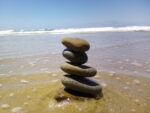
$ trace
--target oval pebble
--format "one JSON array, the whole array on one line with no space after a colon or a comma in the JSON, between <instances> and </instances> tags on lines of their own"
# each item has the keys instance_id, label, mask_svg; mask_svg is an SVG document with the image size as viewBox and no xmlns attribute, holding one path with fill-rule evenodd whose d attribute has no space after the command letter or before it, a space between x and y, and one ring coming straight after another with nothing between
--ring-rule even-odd
<instances>
[{"instance_id":1,"label":"oval pebble","mask_svg":"<svg viewBox=\"0 0 150 113\"><path fill-rule=\"evenodd\" d=\"M64 63L60 66L63 71L69 74L74 75L85 77L91 77L95 75L96 75L97 72L96 69L85 65L78 65L72 64L68 62L66 63Z\"/></svg>"},{"instance_id":2,"label":"oval pebble","mask_svg":"<svg viewBox=\"0 0 150 113\"><path fill-rule=\"evenodd\" d=\"M101 85L100 85L94 81L90 79L81 77L79 77L71 75L65 75L63 79L62 78L62 83L66 88L77 91L84 93L90 94L96 96L96 97L100 94L102 89Z\"/></svg>"},{"instance_id":3,"label":"oval pebble","mask_svg":"<svg viewBox=\"0 0 150 113\"><path fill-rule=\"evenodd\" d=\"M74 51L80 52L84 52L88 50L89 50L90 46L89 42L86 41L86 40L79 38L63 38L61 42L62 42L63 45L70 49Z\"/></svg>"},{"instance_id":4,"label":"oval pebble","mask_svg":"<svg viewBox=\"0 0 150 113\"><path fill-rule=\"evenodd\" d=\"M76 64L83 64L87 62L88 58L87 54L84 52L77 52L69 50L70 49L65 49L63 52L63 56L68 60Z\"/></svg>"}]
</instances>

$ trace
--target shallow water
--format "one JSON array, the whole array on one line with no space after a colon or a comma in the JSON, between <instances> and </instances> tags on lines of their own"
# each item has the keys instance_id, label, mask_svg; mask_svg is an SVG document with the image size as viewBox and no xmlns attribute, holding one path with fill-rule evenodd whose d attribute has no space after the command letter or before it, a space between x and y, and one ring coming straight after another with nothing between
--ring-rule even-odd
<instances>
[{"instance_id":1,"label":"shallow water","mask_svg":"<svg viewBox=\"0 0 150 113\"><path fill-rule=\"evenodd\" d=\"M91 45L91 49L87 52L89 57L89 62L87 63L96 68L100 71L110 71L122 73L126 74L150 77L150 32L125 32L123 33L106 33L84 34L80 34L58 35L52 35L18 36L6 36L0 37L0 76L7 75L25 74L38 73L48 73L56 71L60 71L59 66L65 60L62 56L61 53L65 47L59 41L64 37L80 37L85 39L89 41Z\"/></svg>"}]
</instances>

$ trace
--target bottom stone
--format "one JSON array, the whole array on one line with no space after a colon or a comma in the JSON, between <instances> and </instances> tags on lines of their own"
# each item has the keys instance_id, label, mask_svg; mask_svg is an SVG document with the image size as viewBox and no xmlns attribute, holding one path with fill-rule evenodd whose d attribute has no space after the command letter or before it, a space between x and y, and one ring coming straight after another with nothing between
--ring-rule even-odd
<instances>
[{"instance_id":1,"label":"bottom stone","mask_svg":"<svg viewBox=\"0 0 150 113\"><path fill-rule=\"evenodd\" d=\"M101 94L102 89L101 85L100 85L94 81L90 79L76 76L74 75L65 75L63 79L61 80L63 85L67 88L73 90L83 93L89 94L98 98Z\"/></svg>"}]
</instances>

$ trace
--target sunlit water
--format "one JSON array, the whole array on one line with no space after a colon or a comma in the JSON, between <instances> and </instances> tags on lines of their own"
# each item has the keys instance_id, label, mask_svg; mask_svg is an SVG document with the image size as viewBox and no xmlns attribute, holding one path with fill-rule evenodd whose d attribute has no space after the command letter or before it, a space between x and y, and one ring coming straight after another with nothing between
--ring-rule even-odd
<instances>
[{"instance_id":1,"label":"sunlit water","mask_svg":"<svg viewBox=\"0 0 150 113\"><path fill-rule=\"evenodd\" d=\"M126 74L150 77L150 32L126 32L124 33L106 33L84 34L80 34L58 35L52 35L18 36L6 36L0 37L0 76L7 75L25 74L36 73L50 73L54 71L61 71L58 66L65 60L61 54L65 47L61 43L61 39L64 37L78 37L83 38L89 41L91 45L90 49L87 53L89 57L89 60L87 64L97 68L98 71L110 71L122 73Z\"/></svg>"}]
</instances>

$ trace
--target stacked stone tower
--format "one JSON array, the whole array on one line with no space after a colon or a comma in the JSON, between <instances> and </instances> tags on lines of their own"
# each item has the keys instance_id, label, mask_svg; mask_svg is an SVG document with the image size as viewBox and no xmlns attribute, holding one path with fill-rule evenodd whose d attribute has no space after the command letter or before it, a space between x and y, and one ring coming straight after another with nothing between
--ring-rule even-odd
<instances>
[{"instance_id":1,"label":"stacked stone tower","mask_svg":"<svg viewBox=\"0 0 150 113\"><path fill-rule=\"evenodd\" d=\"M61 81L64 86L68 89L82 93L90 95L95 97L99 97L99 96L101 92L102 88L99 84L92 80L87 77L92 77L96 75L97 72L96 69L82 64L86 63L88 61L88 57L86 53L85 52L89 50L90 46L90 45L86 40L79 38L63 38L62 40L62 44L66 47L68 47L63 51L63 55L68 61L64 63L60 66L63 71L67 73L63 78Z\"/></svg>"}]
</instances>

